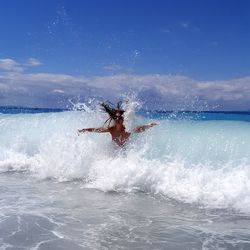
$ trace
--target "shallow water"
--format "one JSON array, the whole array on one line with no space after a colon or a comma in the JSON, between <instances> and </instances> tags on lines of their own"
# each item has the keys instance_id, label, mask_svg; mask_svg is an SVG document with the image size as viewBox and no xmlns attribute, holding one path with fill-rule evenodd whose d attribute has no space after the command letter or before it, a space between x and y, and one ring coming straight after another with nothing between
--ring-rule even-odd
<instances>
[{"instance_id":1,"label":"shallow water","mask_svg":"<svg viewBox=\"0 0 250 250\"><path fill-rule=\"evenodd\" d=\"M25 174L15 173L5 173L0 176L1 201L0 210L0 237L1 249L137 249L250 249L250 216L228 209L207 209L194 204L186 204L157 195L152 195L141 192L126 193L112 192L103 192L99 190L85 188L83 182L78 180L69 182L56 182L52 180L38 180L30 177Z\"/></svg>"}]
</instances>

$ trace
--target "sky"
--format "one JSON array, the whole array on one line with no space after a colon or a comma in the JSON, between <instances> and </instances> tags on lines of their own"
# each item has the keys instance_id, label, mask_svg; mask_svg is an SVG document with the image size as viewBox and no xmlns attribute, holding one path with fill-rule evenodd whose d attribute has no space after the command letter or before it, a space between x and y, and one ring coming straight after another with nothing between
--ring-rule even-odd
<instances>
[{"instance_id":1,"label":"sky","mask_svg":"<svg viewBox=\"0 0 250 250\"><path fill-rule=\"evenodd\" d=\"M36 107L67 107L71 101L86 101L92 98L99 100L116 100L128 95L136 96L150 109L173 110L177 109L236 110L250 110L250 0L212 0L208 1L194 0L41 0L0 0L0 106L10 105Z\"/></svg>"}]
</instances>

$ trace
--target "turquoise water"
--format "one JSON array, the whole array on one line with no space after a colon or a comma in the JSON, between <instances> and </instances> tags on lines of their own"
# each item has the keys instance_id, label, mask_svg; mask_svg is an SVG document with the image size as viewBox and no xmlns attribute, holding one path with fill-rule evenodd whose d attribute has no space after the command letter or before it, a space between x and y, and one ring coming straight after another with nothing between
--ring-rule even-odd
<instances>
[{"instance_id":1,"label":"turquoise water","mask_svg":"<svg viewBox=\"0 0 250 250\"><path fill-rule=\"evenodd\" d=\"M201 112L181 111L177 112L169 111L151 111L141 110L136 113L148 118L163 119L181 119L204 120L225 120L246 121L250 121L250 112L246 111L205 111ZM5 114L27 114L32 113L30 114L41 113L58 112L71 111L67 109L59 109L39 108L17 107L0 107L0 113Z\"/></svg>"}]
</instances>

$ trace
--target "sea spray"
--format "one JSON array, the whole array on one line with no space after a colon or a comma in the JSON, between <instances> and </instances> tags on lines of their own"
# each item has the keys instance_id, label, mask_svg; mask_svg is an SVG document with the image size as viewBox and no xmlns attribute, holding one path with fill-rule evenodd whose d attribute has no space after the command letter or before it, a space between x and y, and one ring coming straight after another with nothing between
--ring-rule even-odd
<instances>
[{"instance_id":1,"label":"sea spray","mask_svg":"<svg viewBox=\"0 0 250 250\"><path fill-rule=\"evenodd\" d=\"M133 192L139 191L148 193L152 195L157 194L183 202L194 203L213 208L226 208L230 207L250 213L250 130L249 123L240 121L211 121L164 119L160 119L157 126L143 133L132 135L125 149L120 149L111 142L110 134L85 133L78 136L77 129L85 127L101 127L106 118L106 114L97 109L96 110L70 111L58 113L0 115L0 173L6 173L12 171L42 179L51 178L57 181L65 181L82 180L82 186L98 189L104 191ZM143 116L136 116L132 108L129 118L130 126L127 126L130 131L135 126L153 121Z\"/></svg>"}]
</instances>

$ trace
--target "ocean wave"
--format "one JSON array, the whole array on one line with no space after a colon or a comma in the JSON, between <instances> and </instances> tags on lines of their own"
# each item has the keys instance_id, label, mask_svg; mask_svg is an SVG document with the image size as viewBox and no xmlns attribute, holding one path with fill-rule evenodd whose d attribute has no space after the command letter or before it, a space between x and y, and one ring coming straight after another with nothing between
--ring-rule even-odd
<instances>
[{"instance_id":1,"label":"ocean wave","mask_svg":"<svg viewBox=\"0 0 250 250\"><path fill-rule=\"evenodd\" d=\"M159 125L144 133L133 135L125 149L118 149L111 141L110 135L104 134L85 133L78 137L77 128L101 126L106 119L106 115L96 110L70 111L58 113L4 115L0 116L0 173L6 173L12 171L28 174L40 179L52 178L58 181L69 181L77 179L84 179L83 186L91 188L95 188L105 191L113 191L128 192L141 191L153 194L160 194L184 202L197 203L203 206L215 208L226 208L231 207L243 211L250 212L250 128L247 122L233 121L198 121L162 119L158 121ZM126 126L130 129L138 124L149 123L148 119L135 116L133 110L127 113Z\"/></svg>"}]
</instances>

